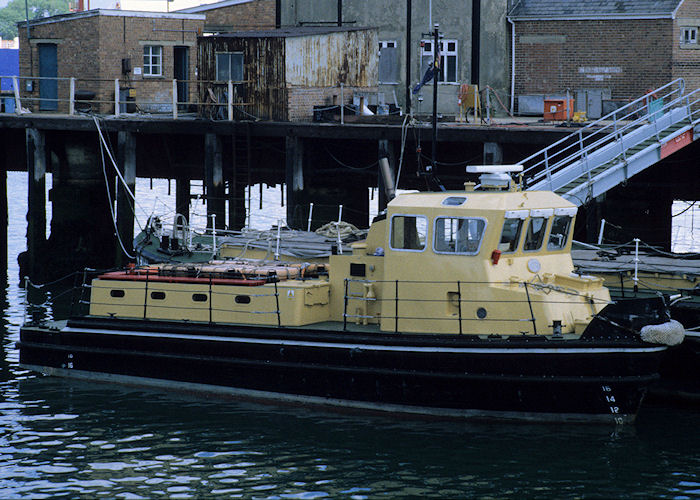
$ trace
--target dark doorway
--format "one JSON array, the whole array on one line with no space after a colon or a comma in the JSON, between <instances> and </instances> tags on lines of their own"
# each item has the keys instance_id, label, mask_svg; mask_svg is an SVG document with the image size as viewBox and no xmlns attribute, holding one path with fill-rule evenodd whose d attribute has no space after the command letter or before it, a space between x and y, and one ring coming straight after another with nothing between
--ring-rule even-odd
<instances>
[{"instance_id":1,"label":"dark doorway","mask_svg":"<svg viewBox=\"0 0 700 500\"><path fill-rule=\"evenodd\" d=\"M188 91L189 63L189 47L185 46L174 46L174 77L177 81L178 106L178 110L182 111L186 111L188 106L186 103L190 101Z\"/></svg>"},{"instance_id":2,"label":"dark doorway","mask_svg":"<svg viewBox=\"0 0 700 500\"><path fill-rule=\"evenodd\" d=\"M57 63L57 44L38 44L39 52L39 75L41 79L39 82L39 97L40 97L39 110L54 111L58 109Z\"/></svg>"}]
</instances>

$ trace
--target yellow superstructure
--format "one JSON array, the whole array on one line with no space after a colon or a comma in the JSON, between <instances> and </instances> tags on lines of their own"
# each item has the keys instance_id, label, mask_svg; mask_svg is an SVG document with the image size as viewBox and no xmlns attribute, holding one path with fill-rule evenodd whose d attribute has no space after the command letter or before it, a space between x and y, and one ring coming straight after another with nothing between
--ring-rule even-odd
<instances>
[{"instance_id":1,"label":"yellow superstructure","mask_svg":"<svg viewBox=\"0 0 700 500\"><path fill-rule=\"evenodd\" d=\"M386 213L373 222L366 240L352 244L352 254L331 255L327 275L289 279L268 275L256 286L218 279L226 273L226 262L208 283L201 267L192 266L193 282L141 281L99 278L92 283L91 315L262 325L297 326L336 322L405 333L429 333L495 335L529 335L579 336L591 320L609 301L609 295L600 278L575 275L570 253L576 206L553 193L510 190L417 193L402 194L390 202Z\"/></svg>"}]
</instances>

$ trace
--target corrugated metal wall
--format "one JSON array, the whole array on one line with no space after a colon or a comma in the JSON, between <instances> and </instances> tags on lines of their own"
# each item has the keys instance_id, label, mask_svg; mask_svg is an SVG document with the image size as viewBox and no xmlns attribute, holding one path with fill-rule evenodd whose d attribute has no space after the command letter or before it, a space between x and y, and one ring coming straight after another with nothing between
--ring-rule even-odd
<instances>
[{"instance_id":1,"label":"corrugated metal wall","mask_svg":"<svg viewBox=\"0 0 700 500\"><path fill-rule=\"evenodd\" d=\"M244 102L250 104L237 108L236 117L243 119L255 119L287 121L285 78L284 49L283 40L279 38L262 38L258 37L240 38L211 36L198 38L198 79L204 83L200 84L200 99L204 100L209 88L213 89L220 101L224 102L223 93L226 89L226 83L212 84L216 77L216 54L223 52L242 52L244 57L244 83L235 86L234 94L235 102Z\"/></svg>"},{"instance_id":2,"label":"corrugated metal wall","mask_svg":"<svg viewBox=\"0 0 700 500\"><path fill-rule=\"evenodd\" d=\"M306 87L337 87L341 83L347 86L362 87L377 87L377 74L378 58L376 30L359 30L336 33L313 35L288 38L286 42L286 82L290 85Z\"/></svg>"}]
</instances>

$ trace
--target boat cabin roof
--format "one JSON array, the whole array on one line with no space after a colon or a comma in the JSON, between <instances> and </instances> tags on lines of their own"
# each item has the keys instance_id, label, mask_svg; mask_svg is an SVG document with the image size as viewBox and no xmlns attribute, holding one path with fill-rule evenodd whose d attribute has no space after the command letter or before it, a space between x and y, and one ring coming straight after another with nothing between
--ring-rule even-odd
<instances>
[{"instance_id":1,"label":"boat cabin roof","mask_svg":"<svg viewBox=\"0 0 700 500\"><path fill-rule=\"evenodd\" d=\"M388 206L391 212L413 212L417 211L423 213L435 209L442 213L458 213L465 210L473 213L477 211L502 211L524 209L563 208L577 208L574 204L550 191L448 191L431 193L421 192L400 194L390 202Z\"/></svg>"}]
</instances>

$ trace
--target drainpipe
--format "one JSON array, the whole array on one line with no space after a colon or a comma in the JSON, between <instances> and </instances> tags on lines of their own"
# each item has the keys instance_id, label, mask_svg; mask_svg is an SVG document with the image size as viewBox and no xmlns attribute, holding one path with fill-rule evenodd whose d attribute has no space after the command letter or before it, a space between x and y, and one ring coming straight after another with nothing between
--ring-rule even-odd
<instances>
[{"instance_id":1,"label":"drainpipe","mask_svg":"<svg viewBox=\"0 0 700 500\"><path fill-rule=\"evenodd\" d=\"M471 59L472 63L471 74L471 84L479 86L480 62L480 33L481 11L481 0L472 0L472 42Z\"/></svg>"},{"instance_id":2,"label":"drainpipe","mask_svg":"<svg viewBox=\"0 0 700 500\"><path fill-rule=\"evenodd\" d=\"M512 117L514 113L514 96L515 74L515 24L510 18L506 18L511 25L512 30L511 31L511 85L510 108L510 113Z\"/></svg>"},{"instance_id":3,"label":"drainpipe","mask_svg":"<svg viewBox=\"0 0 700 500\"><path fill-rule=\"evenodd\" d=\"M280 30L281 26L281 0L276 0L275 9L275 28Z\"/></svg>"},{"instance_id":4,"label":"drainpipe","mask_svg":"<svg viewBox=\"0 0 700 500\"><path fill-rule=\"evenodd\" d=\"M342 0L337 0L337 26L342 27Z\"/></svg>"}]
</instances>

